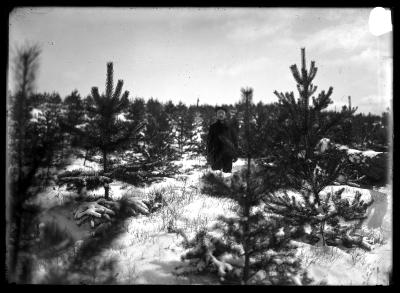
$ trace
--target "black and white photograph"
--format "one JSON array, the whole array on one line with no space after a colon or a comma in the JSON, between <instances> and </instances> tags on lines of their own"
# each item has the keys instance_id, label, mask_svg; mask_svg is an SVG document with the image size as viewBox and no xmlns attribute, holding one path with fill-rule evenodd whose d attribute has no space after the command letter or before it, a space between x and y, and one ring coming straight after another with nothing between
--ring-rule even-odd
<instances>
[{"instance_id":1,"label":"black and white photograph","mask_svg":"<svg viewBox=\"0 0 400 293\"><path fill-rule=\"evenodd\" d=\"M5 276L7 284L84 285L166 285L361 286L392 285L393 263L393 7L105 7L20 6L11 9L8 18L8 52L6 72Z\"/></svg>"}]
</instances>

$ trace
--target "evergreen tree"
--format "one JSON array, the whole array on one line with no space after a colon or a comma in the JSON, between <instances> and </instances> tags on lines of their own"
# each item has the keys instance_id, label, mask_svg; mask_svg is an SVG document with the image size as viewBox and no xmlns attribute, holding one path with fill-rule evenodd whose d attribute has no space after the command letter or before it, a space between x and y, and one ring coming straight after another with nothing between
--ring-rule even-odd
<instances>
[{"instance_id":1,"label":"evergreen tree","mask_svg":"<svg viewBox=\"0 0 400 293\"><path fill-rule=\"evenodd\" d=\"M38 110L40 111L40 115L31 120L31 121L36 123L35 127L42 133L42 137L44 146L46 150L46 163L47 167L46 180L47 181L49 177L49 171L52 166L54 162L57 158L56 155L59 150L63 151L63 144L62 146L63 135L60 124L61 120L62 103L61 98L58 93L47 94L49 93L43 93L43 103L40 105L38 105ZM58 161L58 163L61 163L63 159L63 155Z\"/></svg>"},{"instance_id":2,"label":"evergreen tree","mask_svg":"<svg viewBox=\"0 0 400 293\"><path fill-rule=\"evenodd\" d=\"M31 198L36 195L39 189L34 187L40 186L40 180L37 175L39 169L46 166L46 147L43 141L43 133L31 120L30 108L31 102L30 100L33 94L39 62L40 48L34 44L18 48L13 61L13 71L15 79L15 94L9 96L8 137L8 161L7 182L8 186L6 199L7 211L6 237L7 243L7 277L10 282L29 282L30 262L29 254L21 254L30 250L29 242L29 231L36 213L28 203Z\"/></svg>"},{"instance_id":3,"label":"evergreen tree","mask_svg":"<svg viewBox=\"0 0 400 293\"><path fill-rule=\"evenodd\" d=\"M205 153L206 149L205 150L205 145L202 143L203 129L202 127L203 119L199 110L198 111L198 107L195 108L190 106L189 111L190 116L189 120L191 124L190 125L189 131L187 132L188 140L188 149L195 155L201 155Z\"/></svg>"},{"instance_id":4,"label":"evergreen tree","mask_svg":"<svg viewBox=\"0 0 400 293\"><path fill-rule=\"evenodd\" d=\"M302 49L302 65L300 73L295 64L290 67L296 82L300 97L296 102L293 92L284 94L275 91L281 105L280 112L280 119L284 121L279 134L282 141L273 140L276 142L270 148L275 158L275 163L285 167L286 173L284 177L286 184L286 190L282 191L284 195L277 193L268 195L267 206L268 210L283 216L289 224L301 227L306 224L311 224L312 232L322 244L326 244L325 234L331 231L337 231L331 234L332 238L336 239L355 231L356 225L346 225L345 222L363 219L367 208L371 203L364 203L361 199L359 194L355 195L353 201L340 197L344 189L334 192L321 192L328 186L333 184L334 180L349 168L346 152L333 147L326 149L318 149L317 145L325 135L329 129L335 126L348 115L348 111L343 111L334 117L323 116L322 112L331 102L332 86L327 92L322 91L316 99L313 95L318 88L311 83L315 77L317 69L313 60L309 70L306 69L305 56L305 49ZM300 194L299 198L287 194L288 189L293 189ZM366 246L359 240L353 242L361 246ZM267 169L272 169L270 164L263 163ZM309 103L311 97L312 101L311 107Z\"/></svg>"},{"instance_id":5,"label":"evergreen tree","mask_svg":"<svg viewBox=\"0 0 400 293\"><path fill-rule=\"evenodd\" d=\"M82 99L77 90L73 90L70 95L66 96L63 102L64 113L63 118L65 120L65 124L72 126L70 127L75 127L85 122L85 116L84 103ZM74 146L79 145L79 136L75 135L71 135L67 132L65 135L67 145ZM68 129L62 129L65 131Z\"/></svg>"},{"instance_id":6,"label":"evergreen tree","mask_svg":"<svg viewBox=\"0 0 400 293\"><path fill-rule=\"evenodd\" d=\"M173 134L170 117L162 104L158 101L151 98L146 102L142 99L135 99L130 107L126 118L137 124L143 122L143 127L134 140L131 140L129 152L125 151L120 154L123 162L113 169L113 176L118 179L134 185L139 185L153 181L158 180L163 177L170 176L176 172L177 167L170 162L175 158L174 150L172 146L173 138ZM173 106L172 102L168 104Z\"/></svg>"},{"instance_id":7,"label":"evergreen tree","mask_svg":"<svg viewBox=\"0 0 400 293\"><path fill-rule=\"evenodd\" d=\"M130 101L128 112L125 118L129 120L133 123L137 125L146 124L146 103L144 99L136 97L131 103ZM144 132L144 126L136 135L136 139L130 141L129 151L124 151L119 155L125 160L132 163L138 163L139 161L137 155L142 151L144 140L145 133Z\"/></svg>"},{"instance_id":8,"label":"evergreen tree","mask_svg":"<svg viewBox=\"0 0 400 293\"><path fill-rule=\"evenodd\" d=\"M238 141L238 149L239 157L246 157L246 147L247 143L245 139L245 120L246 106L244 102L243 104L243 100L235 104L235 112L231 120L235 127L237 131L239 140ZM254 109L250 108L249 115L254 118ZM254 125L250 125L250 129L254 129ZM248 119L251 121L254 119ZM252 107L252 105L249 106Z\"/></svg>"},{"instance_id":9,"label":"evergreen tree","mask_svg":"<svg viewBox=\"0 0 400 293\"><path fill-rule=\"evenodd\" d=\"M113 171L113 176L119 180L135 185L141 184L147 181L149 172L153 171L152 164L148 163L146 136L147 114L145 99L137 97L130 103L126 117L128 120L137 125L143 124L143 127L136 133L136 137L130 141L128 150L123 150L119 155L122 163L115 167Z\"/></svg>"},{"instance_id":10,"label":"evergreen tree","mask_svg":"<svg viewBox=\"0 0 400 293\"><path fill-rule=\"evenodd\" d=\"M144 156L144 162L146 165L147 176L154 176L158 177L169 176L176 171L174 165L170 162L176 158L176 154L172 148L173 138L172 127L168 116L162 104L158 100L151 98L146 102L146 121L143 132L144 133L142 153Z\"/></svg>"},{"instance_id":11,"label":"evergreen tree","mask_svg":"<svg viewBox=\"0 0 400 293\"><path fill-rule=\"evenodd\" d=\"M209 105L203 105L200 107L200 111L202 119L202 133L201 138L203 149L203 153L201 153L205 156L207 155L206 150L207 141L207 137L210 125L214 122L215 112L215 108Z\"/></svg>"},{"instance_id":12,"label":"evergreen tree","mask_svg":"<svg viewBox=\"0 0 400 293\"><path fill-rule=\"evenodd\" d=\"M252 162L251 146L253 133L250 124L250 111L252 100L252 88L242 89L244 112L244 135L246 136L244 149L247 159L246 167L240 171L233 174L231 179L227 181L210 173L207 179L216 187L223 187L238 206L237 213L234 217L219 216L219 221L211 232L204 230L199 232L192 241L186 240L186 247L190 249L182 258L195 260L196 267L201 270L208 268L217 272L222 282L230 283L249 284L255 283L264 284L302 284L308 281L307 276L301 271L300 260L296 258L293 250L294 246L290 242L292 235L292 230L289 225L277 217L265 213L260 207L265 198L265 194L274 193L279 186L279 176L266 176L262 169L257 168Z\"/></svg>"},{"instance_id":13,"label":"evergreen tree","mask_svg":"<svg viewBox=\"0 0 400 293\"><path fill-rule=\"evenodd\" d=\"M129 103L128 114L127 112L126 118L132 121L138 125L142 123L145 118L146 114L146 104L144 99L142 98L136 98L133 100L134 101Z\"/></svg>"},{"instance_id":14,"label":"evergreen tree","mask_svg":"<svg viewBox=\"0 0 400 293\"><path fill-rule=\"evenodd\" d=\"M168 116L172 117L176 111L176 107L172 101L170 100L166 102L164 106L164 109Z\"/></svg>"},{"instance_id":15,"label":"evergreen tree","mask_svg":"<svg viewBox=\"0 0 400 293\"><path fill-rule=\"evenodd\" d=\"M161 103L157 100L151 98L147 101L146 106L147 122L145 128L145 142L146 144L145 155L149 161L161 160L165 159L170 160L173 156L173 152L171 146L173 137L171 133L171 125Z\"/></svg>"},{"instance_id":16,"label":"evergreen tree","mask_svg":"<svg viewBox=\"0 0 400 293\"><path fill-rule=\"evenodd\" d=\"M347 113L346 117L344 118L342 123L340 124L341 128L341 134L342 138L341 141L337 141L340 143L347 145L351 145L353 141L352 130L352 126L353 118L354 114L357 109L357 106L356 108L352 108L351 103L351 96L348 97L349 102L347 107L343 105L342 112Z\"/></svg>"},{"instance_id":17,"label":"evergreen tree","mask_svg":"<svg viewBox=\"0 0 400 293\"><path fill-rule=\"evenodd\" d=\"M184 152L184 146L186 146L188 142L188 134L191 124L190 118L188 114L188 109L186 105L181 102L179 102L179 103L175 108L175 110L173 114L173 118L175 129L174 133L175 135L175 139L180 155L182 156Z\"/></svg>"},{"instance_id":18,"label":"evergreen tree","mask_svg":"<svg viewBox=\"0 0 400 293\"><path fill-rule=\"evenodd\" d=\"M107 73L105 93L100 95L97 87L93 87L91 95L86 99L86 109L88 113L88 123L81 129L68 125L65 126L71 131L79 134L84 137L91 149L98 150L102 155L102 176L110 176L112 170L109 161L109 155L118 149L127 146L130 140L143 126L143 124L138 125L129 121L124 121L116 118L118 115L125 112L130 104L128 98L130 92L126 91L122 94L123 80L118 80L116 87L114 89L113 76L113 62L107 63ZM104 185L105 193L105 198L109 199L109 186L106 182Z\"/></svg>"},{"instance_id":19,"label":"evergreen tree","mask_svg":"<svg viewBox=\"0 0 400 293\"><path fill-rule=\"evenodd\" d=\"M362 118L363 122L362 127L362 133L360 137L361 145L363 150L371 149L379 151L387 151L387 147L388 141L388 112L382 114L382 116L374 115L370 113Z\"/></svg>"},{"instance_id":20,"label":"evergreen tree","mask_svg":"<svg viewBox=\"0 0 400 293\"><path fill-rule=\"evenodd\" d=\"M265 158L269 156L269 150L268 146L271 142L271 138L275 136L276 129L279 127L277 119L278 119L278 108L276 104L270 104L268 105L264 104L260 101L254 108L254 123L251 123L252 134L254 132L254 136L252 148L252 153L254 158Z\"/></svg>"}]
</instances>

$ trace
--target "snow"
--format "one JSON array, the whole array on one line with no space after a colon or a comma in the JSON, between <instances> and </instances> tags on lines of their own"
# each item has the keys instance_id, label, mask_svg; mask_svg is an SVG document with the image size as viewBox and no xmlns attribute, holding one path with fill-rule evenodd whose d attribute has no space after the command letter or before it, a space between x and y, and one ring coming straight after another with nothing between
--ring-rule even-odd
<instances>
[{"instance_id":1,"label":"snow","mask_svg":"<svg viewBox=\"0 0 400 293\"><path fill-rule=\"evenodd\" d=\"M364 151L362 154L362 155L367 157L372 158L382 153L383 152L379 152L371 150L366 150L368 151Z\"/></svg>"},{"instance_id":2,"label":"snow","mask_svg":"<svg viewBox=\"0 0 400 293\"><path fill-rule=\"evenodd\" d=\"M43 116L43 114L42 110L35 108L33 108L30 112L31 117L30 120L32 122L38 122L38 119Z\"/></svg>"},{"instance_id":3,"label":"snow","mask_svg":"<svg viewBox=\"0 0 400 293\"><path fill-rule=\"evenodd\" d=\"M119 284L159 284L170 285L174 284L178 285L189 284L217 284L217 280L212 279L199 276L191 276L181 277L177 276L173 273L176 267L181 265L180 256L185 252L179 242L182 241L175 234L158 233L153 235L148 235L146 242L146 248L144 251L142 243L135 244L127 248L123 258L119 264L117 269L120 273Z\"/></svg>"},{"instance_id":4,"label":"snow","mask_svg":"<svg viewBox=\"0 0 400 293\"><path fill-rule=\"evenodd\" d=\"M296 255L302 260L302 265L307 268L308 276L314 279L312 284L316 285L320 284L333 285L388 285L388 273L392 266L391 255L391 249L390 245L381 246L370 253L358 248L346 252L336 247L324 246L314 246L304 243L297 242L298 247Z\"/></svg>"},{"instance_id":5,"label":"snow","mask_svg":"<svg viewBox=\"0 0 400 293\"><path fill-rule=\"evenodd\" d=\"M360 199L367 203L371 201L373 198L375 194L376 196L377 191L366 189L354 187L346 185L330 185L326 187L320 192L321 199L322 198L323 198L329 193L333 193L343 188L345 189L341 195L343 199L347 199L351 201L354 197L356 193L357 192L361 193L361 195ZM300 192L298 192L291 190L287 190L289 191L280 191L276 194L283 196L286 193L289 197L290 198L294 197L298 202L303 202L304 200Z\"/></svg>"},{"instance_id":6,"label":"snow","mask_svg":"<svg viewBox=\"0 0 400 293\"><path fill-rule=\"evenodd\" d=\"M38 117L43 115L43 114L42 110L35 108L33 108L30 112L30 114L32 117L37 119Z\"/></svg>"},{"instance_id":7,"label":"snow","mask_svg":"<svg viewBox=\"0 0 400 293\"><path fill-rule=\"evenodd\" d=\"M84 123L79 124L75 126L75 127L79 129L83 129L90 124L88 122L84 122Z\"/></svg>"},{"instance_id":8,"label":"snow","mask_svg":"<svg viewBox=\"0 0 400 293\"><path fill-rule=\"evenodd\" d=\"M213 227L219 215L234 216L235 203L229 199L212 197L201 193L200 179L204 173L210 170L203 157L189 159L185 158L175 162L184 174L170 178L165 178L159 182L139 188L117 180L110 184L110 194L113 199L118 199L126 193L133 194L141 198L146 198L157 192L161 192L167 205L149 216L141 216L129 218L125 221L123 232L96 257L99 264L106 259L116 259L117 273L116 280L117 284L219 284L218 278L210 274L177 276L174 269L185 265L180 261L185 249L181 245L183 238L175 233L167 233L167 229L170 225L185 232L190 239L200 229ZM372 285L388 283L387 274L391 267L391 253L392 249L391 236L391 203L392 199L391 186L387 186L374 190L369 190L346 186L328 186L322 193L345 188L342 196L351 199L357 191L361 192L363 200L367 201L378 198L385 193L388 206L383 218L382 227L386 229L384 245L377 245L373 251L367 252L357 248L346 252L335 247L320 247L298 242L297 255L301 258L303 266L307 269L310 277L314 278L313 284L344 285ZM36 200L46 209L41 216L42 222L56 221L64 229L70 232L74 241L79 241L88 237L88 228L76 226L72 219L70 206L63 202L66 198L75 196L64 188L54 189L50 187L39 194ZM81 169L95 171L101 170L101 165L87 160L84 168L82 158L74 158L64 170ZM233 163L233 172L238 171L246 165L247 161L242 158ZM42 265L38 267L35 283L39 282L47 273ZM299 193L289 191L287 195L302 199ZM90 193L97 194L104 192L103 187Z\"/></svg>"},{"instance_id":9,"label":"snow","mask_svg":"<svg viewBox=\"0 0 400 293\"><path fill-rule=\"evenodd\" d=\"M125 113L121 113L117 115L117 120L124 121L128 121L128 119L126 119L125 115L127 114Z\"/></svg>"},{"instance_id":10,"label":"snow","mask_svg":"<svg viewBox=\"0 0 400 293\"><path fill-rule=\"evenodd\" d=\"M343 188L345 189L341 195L341 196L344 200L345 198L351 201L354 197L356 193L357 192L361 193L361 197L360 199L367 203L371 201L372 199L372 195L370 190L366 189L360 188L344 185L331 185L333 186L328 186L323 189L320 194L325 196L328 192L333 193Z\"/></svg>"},{"instance_id":11,"label":"snow","mask_svg":"<svg viewBox=\"0 0 400 293\"><path fill-rule=\"evenodd\" d=\"M363 157L367 157L372 158L378 155L384 153L371 150L361 151L362 150L352 149L345 145L336 144L336 147L340 150L346 150L347 154L350 155L362 155Z\"/></svg>"},{"instance_id":12,"label":"snow","mask_svg":"<svg viewBox=\"0 0 400 293\"><path fill-rule=\"evenodd\" d=\"M336 144L335 146L340 150L349 150L349 147L348 146Z\"/></svg>"},{"instance_id":13,"label":"snow","mask_svg":"<svg viewBox=\"0 0 400 293\"><path fill-rule=\"evenodd\" d=\"M361 154L362 152L362 151L354 149L347 149L347 154L351 155L356 154Z\"/></svg>"},{"instance_id":14,"label":"snow","mask_svg":"<svg viewBox=\"0 0 400 293\"><path fill-rule=\"evenodd\" d=\"M96 162L95 162L87 160L86 159L85 166L83 165L84 159L85 158L76 158L65 168L61 171L71 171L75 170L80 169L84 171L100 171L102 170L102 166Z\"/></svg>"},{"instance_id":15,"label":"snow","mask_svg":"<svg viewBox=\"0 0 400 293\"><path fill-rule=\"evenodd\" d=\"M309 276L315 279L313 284L342 285L389 285L388 273L392 267L392 202L391 186L389 185L373 190L369 190L346 186L330 186L329 188L336 190L345 187L345 191L341 194L345 197L351 198L355 191L360 191L362 194L361 199L368 200L374 199L374 203L370 209L371 213L367 219L362 229L372 230L366 226L372 221L374 209L382 209L381 203L387 202L387 210L384 209L382 214L383 220L381 226L378 230L383 230L384 245L376 245L372 251L367 252L359 248L350 249L346 252L335 247L316 247L308 244L297 242L300 247L296 254L301 257L303 264L308 270Z\"/></svg>"},{"instance_id":16,"label":"snow","mask_svg":"<svg viewBox=\"0 0 400 293\"><path fill-rule=\"evenodd\" d=\"M330 148L331 144L331 143L330 139L326 138L322 138L319 142L316 147L320 150L319 151L323 153L324 152Z\"/></svg>"},{"instance_id":17,"label":"snow","mask_svg":"<svg viewBox=\"0 0 400 293\"><path fill-rule=\"evenodd\" d=\"M383 152L379 152L371 150L363 151L355 149L352 149L345 145L338 144L334 144L327 138L322 138L318 143L316 147L320 152L323 152L328 149L333 145L339 150L346 150L347 154L350 156L350 160L354 161L354 158L352 158L352 154L357 156L362 155L363 157L367 157L372 158L382 153Z\"/></svg>"}]
</instances>

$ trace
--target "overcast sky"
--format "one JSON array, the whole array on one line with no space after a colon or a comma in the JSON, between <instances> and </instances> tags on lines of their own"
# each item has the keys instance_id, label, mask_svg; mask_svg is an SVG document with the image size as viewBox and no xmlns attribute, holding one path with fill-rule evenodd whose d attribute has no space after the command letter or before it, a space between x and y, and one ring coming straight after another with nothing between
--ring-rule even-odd
<instances>
[{"instance_id":1,"label":"overcast sky","mask_svg":"<svg viewBox=\"0 0 400 293\"><path fill-rule=\"evenodd\" d=\"M215 105L235 103L239 100L241 87L251 86L254 90L254 101L268 103L278 100L272 91L298 91L288 66L296 63L300 65L300 47L306 47L307 66L314 59L319 70L313 83L318 86L317 93L334 86L332 98L338 110L347 102L347 97L351 95L353 106L358 106L358 112L381 114L390 104L392 81L391 75L392 57L392 32L376 37L369 32L368 21L371 9L327 8L322 9L276 8L220 8L176 8L172 9L134 8L19 8L10 14L9 56L13 57L14 48L27 42L40 44L42 50L36 91L58 92L63 98L76 88L83 97L90 93L91 87L96 86L104 92L107 62L114 61L114 80L124 79L124 89L130 91L130 97L156 98L162 101L172 100L194 105L198 97L201 103ZM12 75L9 86L13 88Z\"/></svg>"}]
</instances>

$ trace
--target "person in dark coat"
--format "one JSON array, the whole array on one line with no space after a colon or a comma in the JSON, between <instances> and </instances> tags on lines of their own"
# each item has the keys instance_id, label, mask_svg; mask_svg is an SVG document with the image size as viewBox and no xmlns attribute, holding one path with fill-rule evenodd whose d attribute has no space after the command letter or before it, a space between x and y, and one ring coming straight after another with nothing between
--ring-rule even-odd
<instances>
[{"instance_id":1,"label":"person in dark coat","mask_svg":"<svg viewBox=\"0 0 400 293\"><path fill-rule=\"evenodd\" d=\"M232 162L237 160L238 146L238 141L236 133L232 125L228 124L226 120L226 110L222 107L216 107L216 115L217 121L210 125L209 131L207 139L207 161L211 166L212 170L221 170L226 173L230 173L232 169Z\"/></svg>"}]
</instances>

